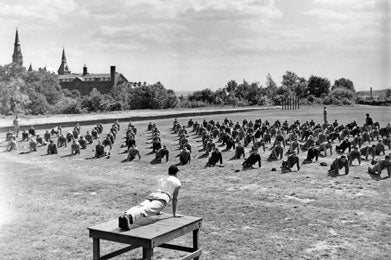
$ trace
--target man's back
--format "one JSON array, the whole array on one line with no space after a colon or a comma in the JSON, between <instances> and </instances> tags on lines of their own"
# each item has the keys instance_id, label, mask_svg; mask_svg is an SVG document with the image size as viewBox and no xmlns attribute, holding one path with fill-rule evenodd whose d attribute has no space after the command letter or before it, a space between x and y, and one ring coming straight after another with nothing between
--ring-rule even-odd
<instances>
[{"instance_id":1,"label":"man's back","mask_svg":"<svg viewBox=\"0 0 391 260\"><path fill-rule=\"evenodd\" d=\"M174 192L179 186L180 188L181 184L180 180L176 177L171 175L160 178L158 181L156 190L159 191L163 192L168 194L171 200L173 197Z\"/></svg>"}]
</instances>

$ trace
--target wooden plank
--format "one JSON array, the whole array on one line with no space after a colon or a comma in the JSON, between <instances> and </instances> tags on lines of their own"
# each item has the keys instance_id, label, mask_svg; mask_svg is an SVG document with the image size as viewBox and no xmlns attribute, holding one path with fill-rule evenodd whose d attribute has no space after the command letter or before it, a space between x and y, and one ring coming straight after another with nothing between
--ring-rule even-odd
<instances>
[{"instance_id":1,"label":"wooden plank","mask_svg":"<svg viewBox=\"0 0 391 260\"><path fill-rule=\"evenodd\" d=\"M154 251L153 253L153 248L144 248L143 246L143 259L147 260L151 260L153 259Z\"/></svg>"},{"instance_id":2,"label":"wooden plank","mask_svg":"<svg viewBox=\"0 0 391 260\"><path fill-rule=\"evenodd\" d=\"M147 222L150 225L144 226L132 226L130 231L124 231L118 228L118 220L111 220L101 224L89 228L90 231L95 230L97 231L101 231L120 234L120 235L138 237L147 239L151 239L162 234L182 227L189 224L202 221L202 218L188 217L174 218L170 215L169 215L157 221ZM91 231L89 236L92 236Z\"/></svg>"},{"instance_id":3,"label":"wooden plank","mask_svg":"<svg viewBox=\"0 0 391 260\"><path fill-rule=\"evenodd\" d=\"M177 245L173 244L165 243L160 245L157 247L161 247L166 249L177 250L187 252L194 252L195 250L193 248L184 246Z\"/></svg>"},{"instance_id":4,"label":"wooden plank","mask_svg":"<svg viewBox=\"0 0 391 260\"><path fill-rule=\"evenodd\" d=\"M100 258L100 240L96 238L93 238L93 260L99 260Z\"/></svg>"},{"instance_id":5,"label":"wooden plank","mask_svg":"<svg viewBox=\"0 0 391 260\"><path fill-rule=\"evenodd\" d=\"M132 226L131 230L145 227L155 223L158 222L161 224L167 224L176 226L177 225L182 225L189 224L195 222L202 221L202 218L195 217L185 216L179 218L175 218L170 214L162 214L164 215L155 216L147 218L142 219L138 224L132 225ZM115 229L121 230L118 227L118 221L117 219L113 219L106 222L96 225L87 229L91 230L95 230L112 231Z\"/></svg>"},{"instance_id":6,"label":"wooden plank","mask_svg":"<svg viewBox=\"0 0 391 260\"><path fill-rule=\"evenodd\" d=\"M121 235L116 233L107 232L91 230L90 232L90 236L101 239L110 241L122 243L136 245L140 247L145 247L149 246L151 240L150 239L146 239L135 237L130 237L125 235Z\"/></svg>"},{"instance_id":7,"label":"wooden plank","mask_svg":"<svg viewBox=\"0 0 391 260\"><path fill-rule=\"evenodd\" d=\"M152 248L179 237L193 231L193 249L199 249L198 233L195 235L194 231L200 229L202 222L202 218L186 216L179 218L173 218L172 215L166 214L165 215L148 218L141 224L150 223L147 225L140 225L135 227L128 231L124 231L118 228L118 220L116 219L108 221L90 228L88 228L90 237L94 239L101 239L128 244L129 244L135 247Z\"/></svg>"},{"instance_id":8,"label":"wooden plank","mask_svg":"<svg viewBox=\"0 0 391 260\"><path fill-rule=\"evenodd\" d=\"M200 246L199 243L199 229L195 229L197 230L193 230L193 248L194 250L198 250ZM199 260L199 259L198 255L195 259L194 257L194 260Z\"/></svg>"},{"instance_id":9,"label":"wooden plank","mask_svg":"<svg viewBox=\"0 0 391 260\"><path fill-rule=\"evenodd\" d=\"M199 258L199 257L202 253L202 250L200 249L196 251L190 254L189 254L182 258L179 259L181 260L187 260Z\"/></svg>"},{"instance_id":10,"label":"wooden plank","mask_svg":"<svg viewBox=\"0 0 391 260\"><path fill-rule=\"evenodd\" d=\"M122 254L137 248L139 248L139 246L131 245L126 247L113 252L112 252L100 257L99 260L106 260Z\"/></svg>"},{"instance_id":11,"label":"wooden plank","mask_svg":"<svg viewBox=\"0 0 391 260\"><path fill-rule=\"evenodd\" d=\"M194 223L196 224L189 225L179 229L161 235L154 238L153 239L153 245L156 246L172 240L179 237L184 235L194 230L199 228L199 223Z\"/></svg>"}]
</instances>

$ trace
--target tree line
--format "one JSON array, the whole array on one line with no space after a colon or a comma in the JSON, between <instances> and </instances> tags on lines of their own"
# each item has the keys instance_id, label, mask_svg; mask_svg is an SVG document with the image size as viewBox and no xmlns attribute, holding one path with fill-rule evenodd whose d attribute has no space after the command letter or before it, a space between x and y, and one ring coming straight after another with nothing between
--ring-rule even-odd
<instances>
[{"instance_id":1,"label":"tree line","mask_svg":"<svg viewBox=\"0 0 391 260\"><path fill-rule=\"evenodd\" d=\"M265 87L258 82L249 83L245 80L240 83L230 79L224 87L214 91L207 88L195 91L187 96L181 95L177 96L173 90L167 89L159 82L152 84L135 84L127 82L122 82L116 86L107 94L103 94L95 89L89 94L82 96L79 91L62 88L58 81L58 76L43 69L39 69L28 73L25 68L10 64L8 65L0 66L0 113L5 115L18 114L70 114L107 111L115 111L137 109L162 109L180 107L188 108L212 106L247 106L280 105L283 96L299 96L302 104L321 104L350 105L357 101L353 82L345 77L335 80L333 86L327 77L312 76L307 79L299 76L295 72L288 71L283 75L281 85L277 85L269 73L266 77Z\"/></svg>"}]
</instances>

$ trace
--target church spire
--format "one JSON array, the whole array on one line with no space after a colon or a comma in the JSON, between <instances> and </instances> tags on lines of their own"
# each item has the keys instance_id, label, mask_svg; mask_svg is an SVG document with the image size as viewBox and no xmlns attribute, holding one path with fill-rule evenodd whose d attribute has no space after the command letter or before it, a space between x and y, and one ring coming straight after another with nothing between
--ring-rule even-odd
<instances>
[{"instance_id":1,"label":"church spire","mask_svg":"<svg viewBox=\"0 0 391 260\"><path fill-rule=\"evenodd\" d=\"M58 70L58 75L66 75L72 73L69 70L67 63L65 52L65 48L63 47L61 62L61 64Z\"/></svg>"},{"instance_id":2,"label":"church spire","mask_svg":"<svg viewBox=\"0 0 391 260\"><path fill-rule=\"evenodd\" d=\"M23 66L23 56L21 50L21 49L18 32L18 28L16 28L16 32L14 46L14 52L12 56L12 62L18 65L19 66Z\"/></svg>"},{"instance_id":3,"label":"church spire","mask_svg":"<svg viewBox=\"0 0 391 260\"><path fill-rule=\"evenodd\" d=\"M61 60L66 62L65 50L63 46L62 58L63 59Z\"/></svg>"},{"instance_id":4,"label":"church spire","mask_svg":"<svg viewBox=\"0 0 391 260\"><path fill-rule=\"evenodd\" d=\"M28 72L32 72L33 71L31 62L30 61L30 65L28 69Z\"/></svg>"},{"instance_id":5,"label":"church spire","mask_svg":"<svg viewBox=\"0 0 391 260\"><path fill-rule=\"evenodd\" d=\"M19 37L18 32L18 28L16 28L15 42L14 45L20 45Z\"/></svg>"}]
</instances>

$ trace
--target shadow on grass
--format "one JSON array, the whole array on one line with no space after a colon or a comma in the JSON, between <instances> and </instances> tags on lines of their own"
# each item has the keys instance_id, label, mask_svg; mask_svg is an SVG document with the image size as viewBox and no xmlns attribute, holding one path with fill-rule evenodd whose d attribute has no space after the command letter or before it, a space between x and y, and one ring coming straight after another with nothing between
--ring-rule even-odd
<instances>
[{"instance_id":1,"label":"shadow on grass","mask_svg":"<svg viewBox=\"0 0 391 260\"><path fill-rule=\"evenodd\" d=\"M60 158L64 158L71 157L74 155L72 154L66 154L68 155L64 155L60 156ZM80 154L79 153L79 155L80 155Z\"/></svg>"},{"instance_id":2,"label":"shadow on grass","mask_svg":"<svg viewBox=\"0 0 391 260\"><path fill-rule=\"evenodd\" d=\"M374 174L368 173L371 178L376 181L384 180L389 178L388 176L382 177L376 174Z\"/></svg>"},{"instance_id":3,"label":"shadow on grass","mask_svg":"<svg viewBox=\"0 0 391 260\"><path fill-rule=\"evenodd\" d=\"M149 163L153 165L159 164L162 162L158 160L155 159L157 158L154 159Z\"/></svg>"},{"instance_id":4,"label":"shadow on grass","mask_svg":"<svg viewBox=\"0 0 391 260\"><path fill-rule=\"evenodd\" d=\"M155 153L154 151L151 151L147 153L146 152L145 157L147 155L151 155Z\"/></svg>"},{"instance_id":5,"label":"shadow on grass","mask_svg":"<svg viewBox=\"0 0 391 260\"><path fill-rule=\"evenodd\" d=\"M209 155L205 153L201 155L196 159L201 159L209 157L207 156Z\"/></svg>"},{"instance_id":6,"label":"shadow on grass","mask_svg":"<svg viewBox=\"0 0 391 260\"><path fill-rule=\"evenodd\" d=\"M34 152L38 152L36 151L24 151L19 153L20 154L28 154Z\"/></svg>"},{"instance_id":7,"label":"shadow on grass","mask_svg":"<svg viewBox=\"0 0 391 260\"><path fill-rule=\"evenodd\" d=\"M260 169L259 167L247 166L248 167L244 167L243 166L242 171L246 171Z\"/></svg>"}]
</instances>

